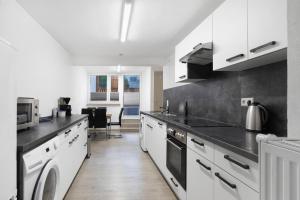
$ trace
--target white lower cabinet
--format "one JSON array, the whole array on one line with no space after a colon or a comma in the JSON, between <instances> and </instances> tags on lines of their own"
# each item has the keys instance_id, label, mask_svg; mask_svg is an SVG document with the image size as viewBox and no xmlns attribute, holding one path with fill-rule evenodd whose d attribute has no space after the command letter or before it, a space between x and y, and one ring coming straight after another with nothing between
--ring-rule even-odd
<instances>
[{"instance_id":1,"label":"white lower cabinet","mask_svg":"<svg viewBox=\"0 0 300 200\"><path fill-rule=\"evenodd\" d=\"M60 165L60 190L59 199L63 199L63 198L71 184L77 173L87 153L87 148L86 144L87 138L87 129L85 129L86 124L82 121L67 129L59 134L58 136L60 139L61 144L59 152L57 157L58 157Z\"/></svg>"},{"instance_id":2,"label":"white lower cabinet","mask_svg":"<svg viewBox=\"0 0 300 200\"><path fill-rule=\"evenodd\" d=\"M171 187L173 191L180 200L185 200L187 199L186 192L184 189L179 183L176 179L170 172L167 168L165 175L165 178L167 181L170 187Z\"/></svg>"},{"instance_id":3,"label":"white lower cabinet","mask_svg":"<svg viewBox=\"0 0 300 200\"><path fill-rule=\"evenodd\" d=\"M215 165L214 176L215 174L214 189L215 200L259 200L259 193L249 187L223 170Z\"/></svg>"},{"instance_id":4,"label":"white lower cabinet","mask_svg":"<svg viewBox=\"0 0 300 200\"><path fill-rule=\"evenodd\" d=\"M211 162L189 149L187 149L187 199L190 200L213 200L214 198L214 182L213 165Z\"/></svg>"}]
</instances>

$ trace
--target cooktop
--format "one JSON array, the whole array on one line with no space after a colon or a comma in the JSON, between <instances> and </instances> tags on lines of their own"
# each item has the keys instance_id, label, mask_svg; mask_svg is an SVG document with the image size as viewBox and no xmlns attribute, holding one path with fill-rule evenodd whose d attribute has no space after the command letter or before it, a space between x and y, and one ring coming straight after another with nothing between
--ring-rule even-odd
<instances>
[{"instance_id":1,"label":"cooktop","mask_svg":"<svg viewBox=\"0 0 300 200\"><path fill-rule=\"evenodd\" d=\"M224 123L211 120L200 118L174 118L173 120L176 122L184 124L191 127L232 127L232 125Z\"/></svg>"}]
</instances>

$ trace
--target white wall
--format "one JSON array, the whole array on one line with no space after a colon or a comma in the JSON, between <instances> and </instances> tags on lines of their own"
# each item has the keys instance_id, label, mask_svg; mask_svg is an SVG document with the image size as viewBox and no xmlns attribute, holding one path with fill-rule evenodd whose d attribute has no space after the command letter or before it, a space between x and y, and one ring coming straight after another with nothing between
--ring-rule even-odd
<instances>
[{"instance_id":1,"label":"white wall","mask_svg":"<svg viewBox=\"0 0 300 200\"><path fill-rule=\"evenodd\" d=\"M0 35L15 45L18 50L18 56L16 59L16 70L15 74L16 84L16 92L17 96L34 97L40 99L40 114L43 116L51 115L51 109L57 106L57 99L61 96L72 96L76 93L73 92L74 81L73 74L74 71L71 67L71 60L67 51L50 35L14 0L2 0L2 3L0 7ZM78 101L74 99L75 105L79 105L81 100ZM80 72L76 71L75 70L75 74L77 77Z\"/></svg>"},{"instance_id":2,"label":"white wall","mask_svg":"<svg viewBox=\"0 0 300 200\"><path fill-rule=\"evenodd\" d=\"M300 91L299 89L300 83L300 36L299 38L300 32L300 0L288 0L288 137L296 138L300 138L300 124L299 126L300 118Z\"/></svg>"},{"instance_id":3,"label":"white wall","mask_svg":"<svg viewBox=\"0 0 300 200\"><path fill-rule=\"evenodd\" d=\"M175 52L173 52L169 57L166 62L166 63L163 67L163 88L164 90L167 89L184 85L189 83L175 83Z\"/></svg>"}]
</instances>

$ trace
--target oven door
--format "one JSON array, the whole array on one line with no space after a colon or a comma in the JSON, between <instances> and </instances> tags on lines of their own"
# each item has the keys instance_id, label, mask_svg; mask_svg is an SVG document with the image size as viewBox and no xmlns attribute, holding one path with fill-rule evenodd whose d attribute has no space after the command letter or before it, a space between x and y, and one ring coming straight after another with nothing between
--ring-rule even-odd
<instances>
[{"instance_id":1,"label":"oven door","mask_svg":"<svg viewBox=\"0 0 300 200\"><path fill-rule=\"evenodd\" d=\"M167 167L171 173L185 190L186 188L186 145L173 139L172 137L168 136L167 139L167 162L166 160Z\"/></svg>"}]
</instances>

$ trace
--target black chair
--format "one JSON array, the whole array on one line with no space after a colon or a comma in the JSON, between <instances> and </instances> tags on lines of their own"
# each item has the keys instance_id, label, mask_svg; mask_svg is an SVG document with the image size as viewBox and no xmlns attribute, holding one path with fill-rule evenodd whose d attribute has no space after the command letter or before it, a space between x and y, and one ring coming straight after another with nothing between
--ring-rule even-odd
<instances>
[{"instance_id":1,"label":"black chair","mask_svg":"<svg viewBox=\"0 0 300 200\"><path fill-rule=\"evenodd\" d=\"M94 110L91 108L84 108L81 110L81 114L88 114L89 129L90 128L94 128L94 120L95 122L94 115Z\"/></svg>"},{"instance_id":2,"label":"black chair","mask_svg":"<svg viewBox=\"0 0 300 200\"><path fill-rule=\"evenodd\" d=\"M94 116L95 120L94 122L94 126L95 130L97 128L105 128L106 130L106 140L108 135L107 122L107 118L106 113L107 109L105 108L98 108L95 110L95 114Z\"/></svg>"},{"instance_id":3,"label":"black chair","mask_svg":"<svg viewBox=\"0 0 300 200\"><path fill-rule=\"evenodd\" d=\"M117 122L108 122L108 126L109 126L111 132L111 126L120 126L121 129L122 121L122 117L124 109L123 107L122 107L119 114L119 121ZM113 135L116 137L121 137L121 134L117 135Z\"/></svg>"}]
</instances>

